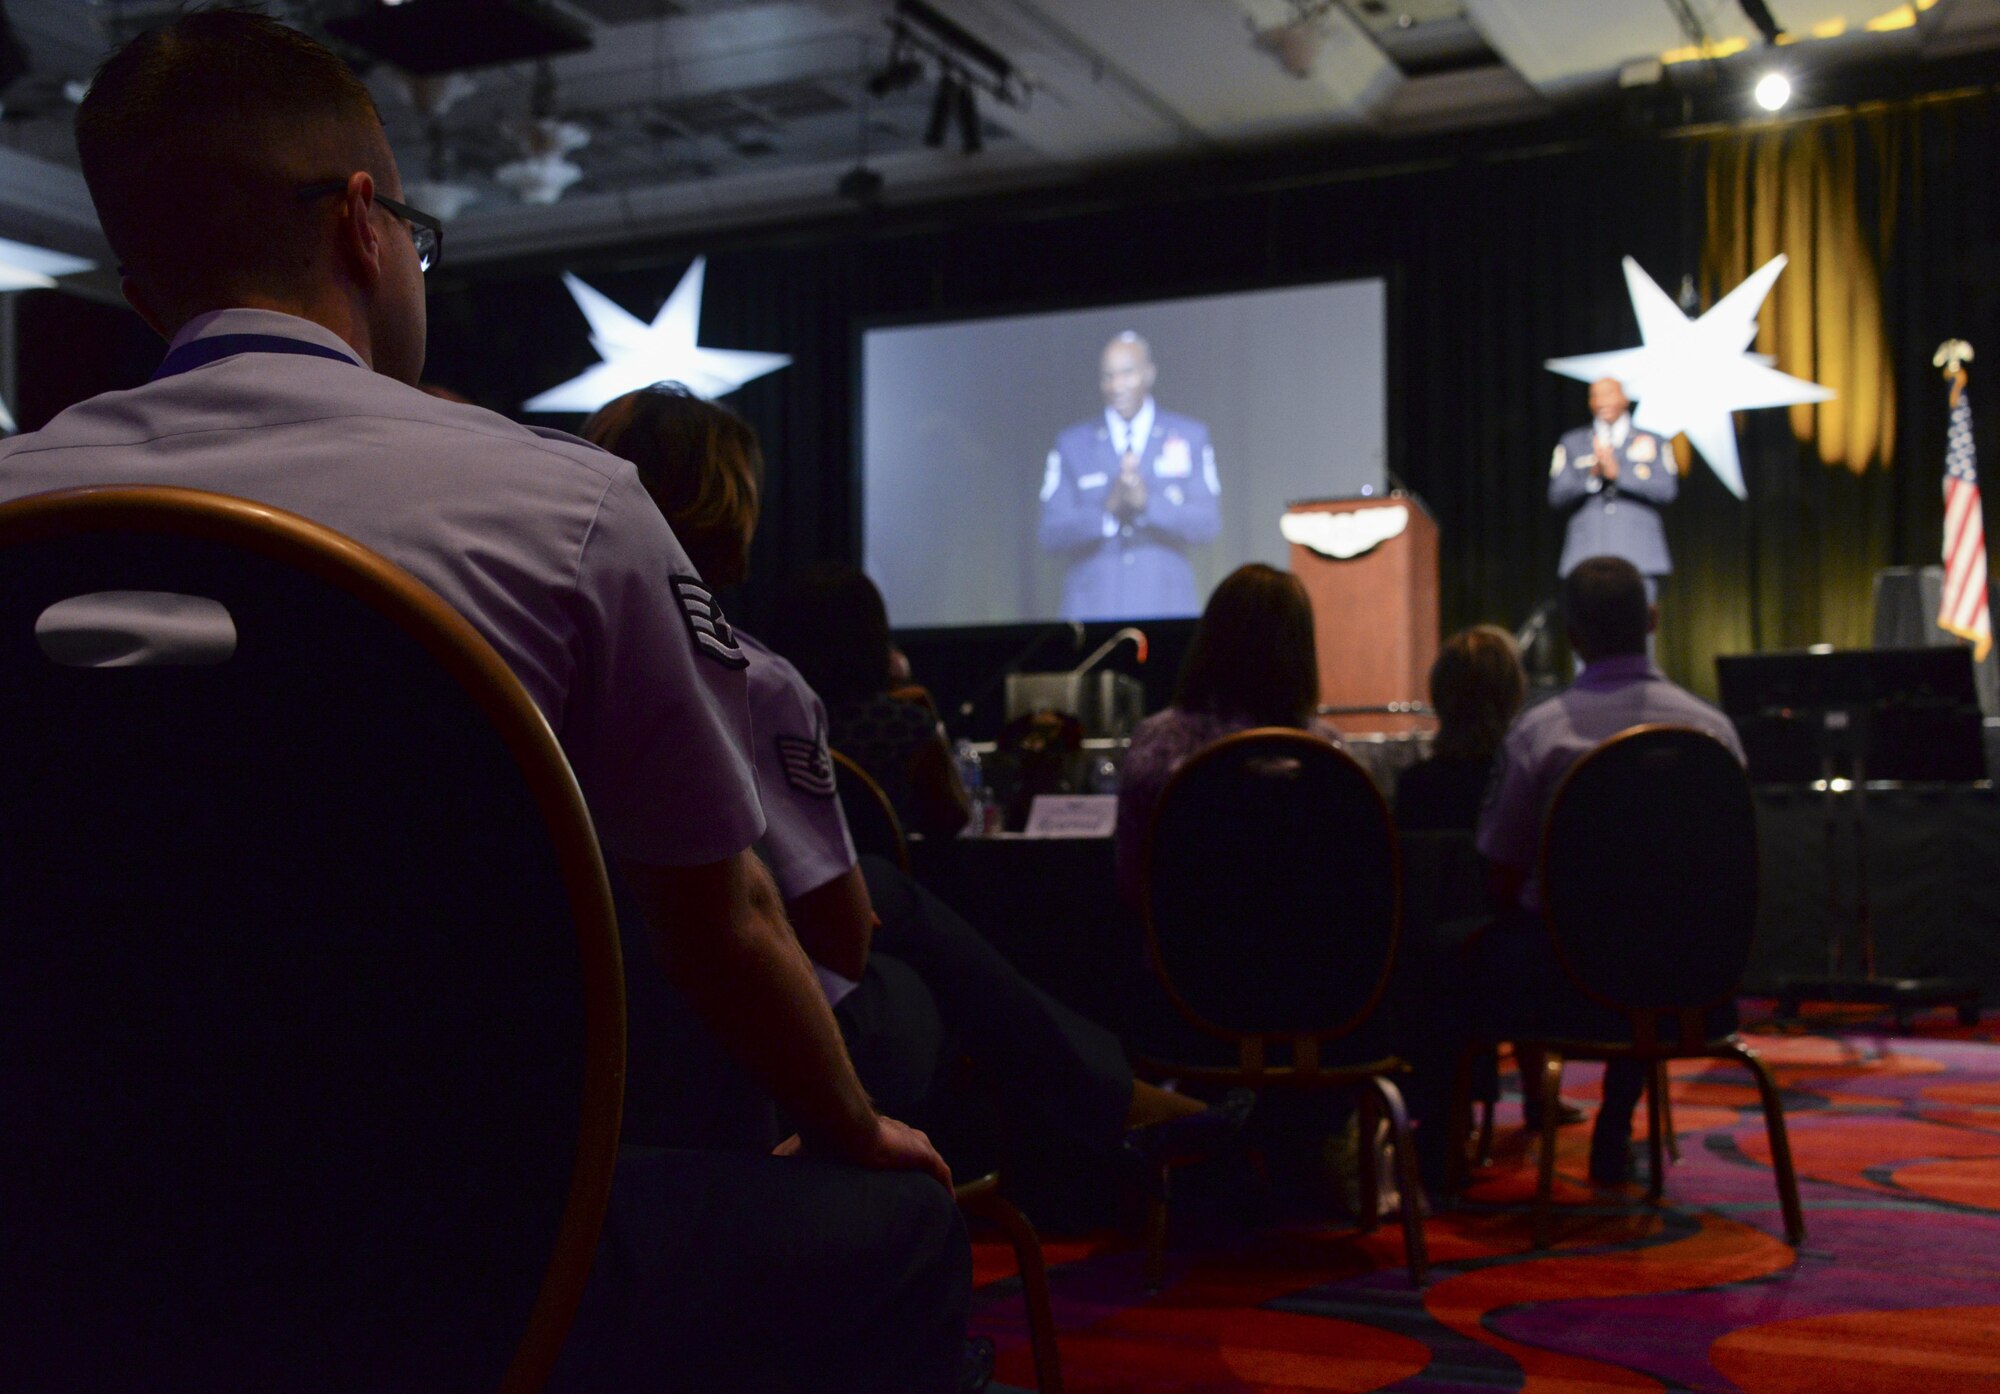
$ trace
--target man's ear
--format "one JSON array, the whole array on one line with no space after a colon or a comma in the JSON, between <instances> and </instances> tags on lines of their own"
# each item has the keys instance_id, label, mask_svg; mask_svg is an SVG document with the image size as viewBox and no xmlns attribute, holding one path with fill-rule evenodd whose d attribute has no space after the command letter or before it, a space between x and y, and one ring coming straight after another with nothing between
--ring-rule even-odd
<instances>
[{"instance_id":1,"label":"man's ear","mask_svg":"<svg viewBox=\"0 0 2000 1394\"><path fill-rule=\"evenodd\" d=\"M132 277L122 274L120 282L121 293L128 304L153 331L163 339L170 341L173 337L164 320Z\"/></svg>"},{"instance_id":2,"label":"man's ear","mask_svg":"<svg viewBox=\"0 0 2000 1394\"><path fill-rule=\"evenodd\" d=\"M380 279L382 250L380 235L371 217L375 188L371 175L364 171L358 171L351 175L344 193L340 196L337 234L340 259L365 286L371 287Z\"/></svg>"}]
</instances>

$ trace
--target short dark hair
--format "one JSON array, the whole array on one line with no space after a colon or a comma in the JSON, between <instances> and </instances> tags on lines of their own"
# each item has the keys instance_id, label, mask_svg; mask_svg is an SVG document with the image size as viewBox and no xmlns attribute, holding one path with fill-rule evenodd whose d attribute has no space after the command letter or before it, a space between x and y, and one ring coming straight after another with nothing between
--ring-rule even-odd
<instances>
[{"instance_id":1,"label":"short dark hair","mask_svg":"<svg viewBox=\"0 0 2000 1394\"><path fill-rule=\"evenodd\" d=\"M1432 749L1438 755L1471 760L1491 759L1525 696L1526 681L1515 639L1506 630L1494 625L1478 625L1453 635L1444 643L1428 674L1431 702L1440 722Z\"/></svg>"},{"instance_id":2,"label":"short dark hair","mask_svg":"<svg viewBox=\"0 0 2000 1394\"><path fill-rule=\"evenodd\" d=\"M772 646L789 661L829 708L870 698L890 687L891 677L890 627L883 598L872 580L855 567L823 563L807 571L783 592L771 631Z\"/></svg>"},{"instance_id":3,"label":"short dark hair","mask_svg":"<svg viewBox=\"0 0 2000 1394\"><path fill-rule=\"evenodd\" d=\"M630 392L603 406L582 425L582 437L636 465L640 478L705 581L718 588L743 581L749 541L757 523L763 459L755 430L731 409L700 398L682 384L668 382Z\"/></svg>"},{"instance_id":4,"label":"short dark hair","mask_svg":"<svg viewBox=\"0 0 2000 1394\"><path fill-rule=\"evenodd\" d=\"M1179 678L1173 704L1181 708L1266 725L1305 727L1317 704L1319 679L1310 600L1296 575L1253 562L1234 571L1213 591L1198 625Z\"/></svg>"},{"instance_id":5,"label":"short dark hair","mask_svg":"<svg viewBox=\"0 0 2000 1394\"><path fill-rule=\"evenodd\" d=\"M230 303L247 290L283 293L296 287L311 259L311 210L295 200L299 186L366 170L382 184L394 169L377 109L367 89L339 57L304 34L263 15L231 9L191 12L138 35L104 61L76 114L75 132L82 169L104 230L120 261L162 315L174 322Z\"/></svg>"},{"instance_id":6,"label":"short dark hair","mask_svg":"<svg viewBox=\"0 0 2000 1394\"><path fill-rule=\"evenodd\" d=\"M1634 565L1621 557L1600 556L1583 560L1565 577L1562 595L1566 623L1574 648L1585 661L1614 656L1644 653L1650 626L1650 608L1643 577Z\"/></svg>"}]
</instances>

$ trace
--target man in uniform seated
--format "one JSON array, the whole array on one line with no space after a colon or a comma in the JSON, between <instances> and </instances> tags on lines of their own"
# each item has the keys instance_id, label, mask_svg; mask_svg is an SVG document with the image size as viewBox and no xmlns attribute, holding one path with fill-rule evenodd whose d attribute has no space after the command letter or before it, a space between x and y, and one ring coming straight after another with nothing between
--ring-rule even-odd
<instances>
[{"instance_id":1,"label":"man in uniform seated","mask_svg":"<svg viewBox=\"0 0 2000 1394\"><path fill-rule=\"evenodd\" d=\"M922 1134L878 1114L862 1087L768 875L749 849L762 833L741 650L631 467L579 441L418 392L425 347L424 269L438 250L438 225L399 202L400 176L369 93L333 53L261 15L222 10L189 14L135 39L105 63L76 117L83 170L134 308L171 346L152 382L73 406L42 431L0 443L0 498L108 482L192 487L245 497L302 514L383 554L448 600L493 644L549 720L579 778L623 903L632 1024L625 1135L606 1232L558 1382L598 1390L751 1388L750 1368L816 1391L955 1388L969 1294L970 1254L943 1164ZM772 1101L801 1133L806 1156L773 1156Z\"/></svg>"},{"instance_id":2,"label":"man in uniform seated","mask_svg":"<svg viewBox=\"0 0 2000 1394\"><path fill-rule=\"evenodd\" d=\"M1735 728L1721 712L1668 681L1647 657L1647 639L1658 622L1645 579L1631 561L1600 555L1580 561L1564 579L1563 596L1569 639L1583 667L1569 690L1524 712L1507 732L1477 833L1477 847L1489 863L1497 920L1470 948L1465 982L1477 985L1472 1007L1489 1016L1487 1027L1505 1039L1513 1022L1525 1024L1521 1034L1556 1029L1582 1005L1558 963L1542 917L1542 898L1535 874L1544 819L1566 771L1597 745L1635 726L1658 723L1691 727L1715 736L1742 762L1744 756ZM1590 1153L1590 1178L1604 1185L1629 1180L1632 1115L1645 1083L1646 1069L1634 1061L1608 1063ZM1712 1029L1733 1029L1733 1008L1728 1021L1710 1023Z\"/></svg>"}]
</instances>

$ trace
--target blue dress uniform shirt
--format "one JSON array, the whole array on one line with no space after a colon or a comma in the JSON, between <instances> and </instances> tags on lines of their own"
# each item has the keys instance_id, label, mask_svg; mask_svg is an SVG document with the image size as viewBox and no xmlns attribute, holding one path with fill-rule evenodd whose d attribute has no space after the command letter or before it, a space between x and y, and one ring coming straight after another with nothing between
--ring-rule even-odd
<instances>
[{"instance_id":1,"label":"blue dress uniform shirt","mask_svg":"<svg viewBox=\"0 0 2000 1394\"><path fill-rule=\"evenodd\" d=\"M1617 481L1606 483L1589 472L1594 454L1594 424L1564 433L1551 461L1548 495L1551 508L1570 511L1565 542L1558 575L1565 577L1582 561L1595 556L1615 556L1630 561L1644 576L1655 577L1670 574L1672 567L1659 509L1676 498L1678 487L1676 465L1668 440L1632 426L1628 418L1622 418L1623 440L1613 448L1620 465Z\"/></svg>"},{"instance_id":2,"label":"blue dress uniform shirt","mask_svg":"<svg viewBox=\"0 0 2000 1394\"><path fill-rule=\"evenodd\" d=\"M758 783L767 826L759 848L785 901L790 903L846 874L858 862L838 797L828 738L828 718L821 700L787 660L750 636L739 632L736 637L746 657ZM837 1005L858 983L814 962L814 972L830 1005Z\"/></svg>"},{"instance_id":3,"label":"blue dress uniform shirt","mask_svg":"<svg viewBox=\"0 0 2000 1394\"><path fill-rule=\"evenodd\" d=\"M1146 505L1138 517L1122 525L1105 510L1105 502L1121 470L1121 455L1107 414L1064 429L1047 458L1041 491L1040 544L1046 551L1070 558L1064 582L1061 617L1074 620L1131 619L1199 615L1202 604L1186 549L1211 540L1219 530L1219 480L1207 426L1190 417L1155 409L1150 397L1131 425L1145 430L1144 440L1132 443L1146 487Z\"/></svg>"},{"instance_id":4,"label":"blue dress uniform shirt","mask_svg":"<svg viewBox=\"0 0 2000 1394\"><path fill-rule=\"evenodd\" d=\"M195 365L127 391L106 393L66 410L41 431L0 442L0 500L88 484L173 485L247 498L303 515L372 549L409 572L453 606L496 648L551 724L578 778L606 853L649 864L688 865L719 861L753 844L765 828L753 768L744 656L631 465L566 434L524 427L480 408L440 400L365 368L340 338L319 324L268 310L231 309L198 316L176 336L168 361ZM230 335L272 336L299 344L294 352L183 353L190 344Z\"/></svg>"},{"instance_id":5,"label":"blue dress uniform shirt","mask_svg":"<svg viewBox=\"0 0 2000 1394\"><path fill-rule=\"evenodd\" d=\"M1544 819L1563 776L1575 762L1604 741L1636 726L1659 723L1691 727L1710 734L1727 746L1741 764L1745 757L1735 729L1725 714L1667 680L1646 656L1637 654L1608 657L1588 664L1568 690L1523 712L1508 730L1495 766L1494 781L1478 823L1477 846L1487 861L1529 873L1520 896L1522 908L1539 915L1542 903L1536 870Z\"/></svg>"}]
</instances>

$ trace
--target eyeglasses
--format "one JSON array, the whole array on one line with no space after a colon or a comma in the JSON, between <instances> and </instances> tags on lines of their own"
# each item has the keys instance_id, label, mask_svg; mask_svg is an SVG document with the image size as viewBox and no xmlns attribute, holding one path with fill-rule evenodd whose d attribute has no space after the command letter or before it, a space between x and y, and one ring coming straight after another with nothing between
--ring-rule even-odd
<instances>
[{"instance_id":1,"label":"eyeglasses","mask_svg":"<svg viewBox=\"0 0 2000 1394\"><path fill-rule=\"evenodd\" d=\"M373 200L404 221L409 228L421 271L426 272L436 264L441 255L444 229L438 219L411 206L376 192ZM349 183L345 178L313 184L300 189L297 196L302 201L345 192Z\"/></svg>"}]
</instances>

